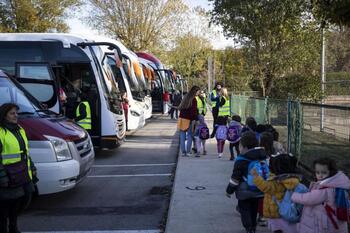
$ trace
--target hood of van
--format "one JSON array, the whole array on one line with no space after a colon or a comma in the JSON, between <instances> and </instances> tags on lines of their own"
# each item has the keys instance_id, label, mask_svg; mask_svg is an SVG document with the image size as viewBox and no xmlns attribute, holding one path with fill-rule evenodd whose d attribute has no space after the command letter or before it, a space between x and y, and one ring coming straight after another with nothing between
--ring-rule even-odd
<instances>
[{"instance_id":1,"label":"hood of van","mask_svg":"<svg viewBox=\"0 0 350 233\"><path fill-rule=\"evenodd\" d=\"M63 139L67 141L75 141L86 137L86 131L72 122L64 118L43 118L37 117L31 118L19 118L19 124L23 127L27 134L28 140L33 140L42 141L48 139L43 135L58 137Z\"/></svg>"}]
</instances>

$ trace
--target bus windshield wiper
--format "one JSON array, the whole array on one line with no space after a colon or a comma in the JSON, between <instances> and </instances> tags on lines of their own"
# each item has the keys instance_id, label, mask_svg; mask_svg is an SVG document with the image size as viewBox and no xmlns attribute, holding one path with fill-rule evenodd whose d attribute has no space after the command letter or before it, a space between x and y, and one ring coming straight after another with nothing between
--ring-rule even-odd
<instances>
[{"instance_id":1,"label":"bus windshield wiper","mask_svg":"<svg viewBox=\"0 0 350 233\"><path fill-rule=\"evenodd\" d=\"M23 111L25 112L18 112L18 115L32 115L35 113L33 112L27 112Z\"/></svg>"},{"instance_id":2,"label":"bus windshield wiper","mask_svg":"<svg viewBox=\"0 0 350 233\"><path fill-rule=\"evenodd\" d=\"M48 109L39 109L35 111L38 112L45 112L43 113L58 115L57 113L52 111Z\"/></svg>"}]
</instances>

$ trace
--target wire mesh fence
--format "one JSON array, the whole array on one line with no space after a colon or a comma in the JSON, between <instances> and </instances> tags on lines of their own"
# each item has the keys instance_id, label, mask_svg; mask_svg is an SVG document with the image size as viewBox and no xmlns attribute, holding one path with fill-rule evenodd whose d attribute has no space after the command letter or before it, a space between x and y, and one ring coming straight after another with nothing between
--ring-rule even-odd
<instances>
[{"instance_id":1,"label":"wire mesh fence","mask_svg":"<svg viewBox=\"0 0 350 233\"><path fill-rule=\"evenodd\" d=\"M278 131L280 135L280 141L287 149L298 157L300 166L311 172L313 160L322 157L329 157L336 160L340 169L350 175L350 107L342 106L325 105L309 103L302 103L299 101L290 99L286 100L280 100L268 98L256 98L254 97L231 95L231 113L241 115L243 123L249 115L254 117L258 124L272 124Z\"/></svg>"}]
</instances>

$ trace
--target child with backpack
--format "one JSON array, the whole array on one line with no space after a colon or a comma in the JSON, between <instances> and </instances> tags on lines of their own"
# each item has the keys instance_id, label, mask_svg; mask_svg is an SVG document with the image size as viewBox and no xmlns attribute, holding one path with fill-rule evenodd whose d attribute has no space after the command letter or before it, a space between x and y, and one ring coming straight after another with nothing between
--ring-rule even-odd
<instances>
[{"instance_id":1,"label":"child with backpack","mask_svg":"<svg viewBox=\"0 0 350 233\"><path fill-rule=\"evenodd\" d=\"M233 148L235 148L237 156L238 155L240 154L239 145L241 130L242 132L241 117L238 115L234 115L233 114L232 119L229 124L227 135L227 140L229 141L230 159L230 160L234 160L234 153Z\"/></svg>"},{"instance_id":2,"label":"child with backpack","mask_svg":"<svg viewBox=\"0 0 350 233\"><path fill-rule=\"evenodd\" d=\"M205 148L206 140L209 139L210 134L209 133L209 129L206 123L203 115L198 115L198 120L196 124L195 133L195 139L197 152L196 153L196 157L200 157L200 153L202 150L203 155L207 155L205 154L207 153Z\"/></svg>"},{"instance_id":3,"label":"child with backpack","mask_svg":"<svg viewBox=\"0 0 350 233\"><path fill-rule=\"evenodd\" d=\"M226 192L229 198L234 192L238 201L238 209L241 215L241 221L247 233L256 233L258 205L259 201L263 196L263 192L259 191L252 181L251 170L255 168L261 176L267 178L269 173L268 167L266 159L266 154L263 148L258 147L258 142L255 133L249 131L242 134L239 144L240 150L240 155L236 159L230 181L227 187Z\"/></svg>"},{"instance_id":4,"label":"child with backpack","mask_svg":"<svg viewBox=\"0 0 350 233\"><path fill-rule=\"evenodd\" d=\"M227 117L221 116L220 115L217 119L217 123L214 128L212 135L215 135L217 141L217 145L218 157L221 158L223 154L224 146L225 142L227 138Z\"/></svg>"},{"instance_id":5,"label":"child with backpack","mask_svg":"<svg viewBox=\"0 0 350 233\"><path fill-rule=\"evenodd\" d=\"M300 214L297 213L303 206L295 206L291 199L292 192L306 192L307 188L300 183L301 177L296 171L297 160L292 154L278 154L276 155L271 155L270 161L270 177L266 180L253 170L252 174L254 177L254 184L264 193L263 208L263 216L268 219L268 227L275 233L296 233L297 229L296 224L300 218Z\"/></svg>"},{"instance_id":6,"label":"child with backpack","mask_svg":"<svg viewBox=\"0 0 350 233\"><path fill-rule=\"evenodd\" d=\"M345 174L337 169L335 161L329 158L322 158L314 161L313 165L317 181L310 184L309 192L301 194L299 193L295 193L291 196L293 201L304 205L300 222L298 225L298 232L303 233L317 233L321 232L334 233L348 233L348 228L347 223L349 220L349 200L348 191L350 188L350 180Z\"/></svg>"}]
</instances>

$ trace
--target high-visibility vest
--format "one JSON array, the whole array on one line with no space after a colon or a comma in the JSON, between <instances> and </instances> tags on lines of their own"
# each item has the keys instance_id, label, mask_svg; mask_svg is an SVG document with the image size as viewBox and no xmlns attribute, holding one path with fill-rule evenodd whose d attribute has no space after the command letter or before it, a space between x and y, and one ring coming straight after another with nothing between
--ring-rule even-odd
<instances>
[{"instance_id":1,"label":"high-visibility vest","mask_svg":"<svg viewBox=\"0 0 350 233\"><path fill-rule=\"evenodd\" d=\"M86 118L82 119L81 120L77 122L80 126L87 130L90 130L91 128L91 111L89 103L86 101L82 101L78 106L76 110L76 116L78 117L80 116L80 112L79 109L81 104L85 105L86 109Z\"/></svg>"},{"instance_id":2,"label":"high-visibility vest","mask_svg":"<svg viewBox=\"0 0 350 233\"><path fill-rule=\"evenodd\" d=\"M21 150L20 145L16 137L10 130L0 127L0 139L2 146L2 151L0 152L2 159L1 163L4 165L8 165L16 163L21 161L23 159L21 154L26 153L24 157L27 160L28 172L30 178L32 181L32 174L30 160L28 154L29 156L28 150L29 152L28 141L24 129L22 128L19 130L25 144L26 151L25 152Z\"/></svg>"},{"instance_id":3,"label":"high-visibility vest","mask_svg":"<svg viewBox=\"0 0 350 233\"><path fill-rule=\"evenodd\" d=\"M207 109L206 102L204 98L203 102L199 96L196 96L197 106L197 107L199 114L204 114L205 116Z\"/></svg>"},{"instance_id":4,"label":"high-visibility vest","mask_svg":"<svg viewBox=\"0 0 350 233\"><path fill-rule=\"evenodd\" d=\"M217 92L218 91L214 90L211 92L211 96L210 97L213 95L215 97L217 97ZM211 103L212 107L216 107L216 101L211 101Z\"/></svg>"},{"instance_id":5,"label":"high-visibility vest","mask_svg":"<svg viewBox=\"0 0 350 233\"><path fill-rule=\"evenodd\" d=\"M222 96L220 99L220 103L221 102L221 98L224 98L225 99L225 103L224 105L219 107L219 111L218 116L229 116L230 114L230 104L229 99L225 98L227 97Z\"/></svg>"}]
</instances>

